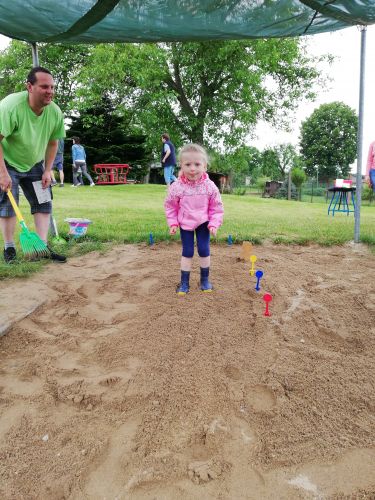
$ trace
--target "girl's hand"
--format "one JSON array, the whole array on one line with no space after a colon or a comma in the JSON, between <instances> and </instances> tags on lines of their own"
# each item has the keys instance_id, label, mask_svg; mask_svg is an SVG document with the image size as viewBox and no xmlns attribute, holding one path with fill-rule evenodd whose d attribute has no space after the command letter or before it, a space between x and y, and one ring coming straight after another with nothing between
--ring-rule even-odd
<instances>
[{"instance_id":1,"label":"girl's hand","mask_svg":"<svg viewBox=\"0 0 375 500\"><path fill-rule=\"evenodd\" d=\"M172 235L176 234L178 228L176 227L178 226L172 226L171 228L170 226L169 234Z\"/></svg>"},{"instance_id":2,"label":"girl's hand","mask_svg":"<svg viewBox=\"0 0 375 500\"><path fill-rule=\"evenodd\" d=\"M213 227L210 227L209 230L211 235L215 237L216 237L217 232L217 228Z\"/></svg>"}]
</instances>

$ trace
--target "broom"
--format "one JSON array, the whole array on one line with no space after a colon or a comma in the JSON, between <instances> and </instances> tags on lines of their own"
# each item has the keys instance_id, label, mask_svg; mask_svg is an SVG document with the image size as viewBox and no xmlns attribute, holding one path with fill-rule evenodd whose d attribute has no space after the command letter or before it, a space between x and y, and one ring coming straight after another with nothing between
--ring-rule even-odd
<instances>
[{"instance_id":1,"label":"broom","mask_svg":"<svg viewBox=\"0 0 375 500\"><path fill-rule=\"evenodd\" d=\"M16 214L18 220L21 226L22 230L20 234L20 245L25 257L35 258L36 257L49 256L49 251L45 242L34 232L29 231L26 225L22 215L18 207L11 191L8 188L7 193L12 206Z\"/></svg>"}]
</instances>

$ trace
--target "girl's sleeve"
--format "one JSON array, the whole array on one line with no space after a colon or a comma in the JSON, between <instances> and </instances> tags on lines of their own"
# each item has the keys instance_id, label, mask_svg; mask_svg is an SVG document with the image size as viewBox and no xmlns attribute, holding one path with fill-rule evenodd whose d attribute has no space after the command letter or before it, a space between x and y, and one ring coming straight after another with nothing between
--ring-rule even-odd
<instances>
[{"instance_id":1,"label":"girl's sleeve","mask_svg":"<svg viewBox=\"0 0 375 500\"><path fill-rule=\"evenodd\" d=\"M75 151L75 145L73 145L72 148L72 160L74 164L75 161L75 156L76 158Z\"/></svg>"},{"instance_id":2,"label":"girl's sleeve","mask_svg":"<svg viewBox=\"0 0 375 500\"><path fill-rule=\"evenodd\" d=\"M174 185L172 184L169 189L169 191L164 203L164 207L167 221L169 227L179 226L178 220L179 202L179 198L173 189Z\"/></svg>"},{"instance_id":3,"label":"girl's sleeve","mask_svg":"<svg viewBox=\"0 0 375 500\"><path fill-rule=\"evenodd\" d=\"M214 190L209 200L208 215L209 224L208 222L208 228L212 227L217 228L221 226L223 222L224 209L220 193L216 185L215 184Z\"/></svg>"}]
</instances>

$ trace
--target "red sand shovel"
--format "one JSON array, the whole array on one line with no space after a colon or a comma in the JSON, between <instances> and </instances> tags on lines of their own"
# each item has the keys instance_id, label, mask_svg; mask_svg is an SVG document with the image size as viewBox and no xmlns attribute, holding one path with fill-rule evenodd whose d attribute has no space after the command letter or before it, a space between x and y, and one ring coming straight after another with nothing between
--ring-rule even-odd
<instances>
[{"instance_id":1,"label":"red sand shovel","mask_svg":"<svg viewBox=\"0 0 375 500\"><path fill-rule=\"evenodd\" d=\"M271 316L271 313L269 311L269 302L273 301L272 300L272 295L268 293L265 293L263 296L263 300L265 301L266 305L266 309L264 313L264 316Z\"/></svg>"}]
</instances>

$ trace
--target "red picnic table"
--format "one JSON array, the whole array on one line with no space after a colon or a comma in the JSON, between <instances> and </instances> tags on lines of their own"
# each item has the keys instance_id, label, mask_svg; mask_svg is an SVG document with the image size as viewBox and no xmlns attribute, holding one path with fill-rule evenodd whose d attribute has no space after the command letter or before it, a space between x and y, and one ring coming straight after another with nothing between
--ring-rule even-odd
<instances>
[{"instance_id":1,"label":"red picnic table","mask_svg":"<svg viewBox=\"0 0 375 500\"><path fill-rule=\"evenodd\" d=\"M98 177L96 182L98 185L103 184L107 184L111 185L116 184L127 184L127 177L128 173L131 168L128 164L94 164L94 170Z\"/></svg>"}]
</instances>

